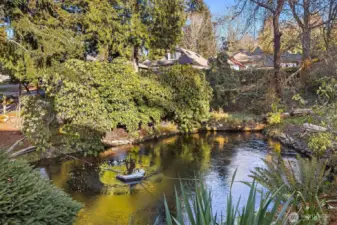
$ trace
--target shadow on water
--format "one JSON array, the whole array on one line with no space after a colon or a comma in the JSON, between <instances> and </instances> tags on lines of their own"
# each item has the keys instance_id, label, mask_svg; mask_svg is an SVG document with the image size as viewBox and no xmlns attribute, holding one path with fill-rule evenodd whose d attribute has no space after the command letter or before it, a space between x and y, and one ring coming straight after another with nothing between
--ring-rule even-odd
<instances>
[{"instance_id":1,"label":"shadow on water","mask_svg":"<svg viewBox=\"0 0 337 225\"><path fill-rule=\"evenodd\" d=\"M62 161L58 160L48 162L48 165L36 165L44 170L53 183L67 192L75 199L85 204L85 208L81 211L77 220L77 224L152 224L156 217L164 219L163 197L165 193L171 207L175 206L174 187L179 185L178 178L182 178L186 184L188 193L193 195L193 179L200 177L212 191L214 212L220 213L225 210L227 194L232 175L236 168L238 169L233 189L234 199L238 199L241 194L241 202L245 202L249 191L248 187L238 181L251 181L249 174L255 167L264 165L262 159L271 160L271 154L276 152L284 157L294 157L295 153L282 147L279 143L267 139L259 133L234 133L230 134L218 133L205 133L188 135L176 136L160 140L152 141L139 145L130 147L123 151L105 151L100 157L81 160ZM140 184L130 186L116 179L117 174L126 170L123 160L131 158L135 160L137 168L145 169L147 176Z\"/></svg>"}]
</instances>

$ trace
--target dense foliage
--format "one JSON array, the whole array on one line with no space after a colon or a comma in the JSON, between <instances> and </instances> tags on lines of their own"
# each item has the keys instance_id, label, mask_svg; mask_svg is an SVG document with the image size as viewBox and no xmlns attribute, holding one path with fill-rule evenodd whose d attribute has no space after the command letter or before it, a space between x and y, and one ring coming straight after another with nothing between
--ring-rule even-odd
<instances>
[{"instance_id":1,"label":"dense foliage","mask_svg":"<svg viewBox=\"0 0 337 225\"><path fill-rule=\"evenodd\" d=\"M48 81L45 85L47 97L29 97L24 100L23 105L24 131L33 143L42 149L48 149L54 146L61 146L65 149L83 150L89 153L93 153L103 149L100 141L106 131L120 126L124 127L130 132L137 131L142 124L158 124L164 118L175 120L181 129L187 131L200 125L201 122L207 119L209 108L209 101L211 97L211 90L206 80L203 72L188 66L175 66L164 69L157 73L136 73L128 61L121 59L116 59L113 63L103 62L85 62L78 60L69 60L55 71L51 71L49 75L45 75L44 80Z\"/></svg>"},{"instance_id":2,"label":"dense foliage","mask_svg":"<svg viewBox=\"0 0 337 225\"><path fill-rule=\"evenodd\" d=\"M235 100L235 98L239 91L240 83L239 77L232 71L228 63L228 56L225 52L218 54L217 58L212 62L210 70L207 71L207 78L213 90L213 98L210 106L214 109L221 109Z\"/></svg>"},{"instance_id":3,"label":"dense foliage","mask_svg":"<svg viewBox=\"0 0 337 225\"><path fill-rule=\"evenodd\" d=\"M73 200L66 194L49 183L46 179L42 178L40 174L25 163L20 161L10 161L5 154L1 153L0 156L0 164L1 168L0 177L0 223L5 224L73 224L75 218L81 207L81 205Z\"/></svg>"},{"instance_id":4,"label":"dense foliage","mask_svg":"<svg viewBox=\"0 0 337 225\"><path fill-rule=\"evenodd\" d=\"M38 90L42 89L46 92L43 97L37 96L23 99L23 130L32 143L40 149L49 149L55 147L66 149L87 150L90 154L102 149L100 141L106 131L118 127L124 127L130 132L137 131L141 124L156 123L165 118L175 120L182 129L188 131L207 117L210 90L202 73L188 67L176 67L160 72L161 75L143 75L136 72L140 55L161 56L179 43L182 35L182 28L185 24L187 12L198 10L202 2L186 0L166 1L162 0L138 1L140 0L116 1L79 0L71 1L37 0L33 1L19 0L1 3L1 21L6 24L0 29L0 62L20 83L24 84L29 93L27 84L32 83ZM6 33L7 29L12 29L12 36ZM91 57L92 62L86 62Z\"/></svg>"},{"instance_id":5,"label":"dense foliage","mask_svg":"<svg viewBox=\"0 0 337 225\"><path fill-rule=\"evenodd\" d=\"M75 57L79 58L83 57L83 44L80 37L73 28L72 20L69 13L63 10L60 4L54 4L52 0L42 1L33 1L20 0L16 1L5 1L2 5L4 9L4 15L7 19L11 27L6 27L15 31L12 36L0 40L0 61L5 68L11 71L12 75L21 81L25 81L37 83L37 80L45 68L49 67L67 59Z\"/></svg>"},{"instance_id":6,"label":"dense foliage","mask_svg":"<svg viewBox=\"0 0 337 225\"><path fill-rule=\"evenodd\" d=\"M212 90L206 80L204 72L189 66L176 65L168 68L164 68L160 71L160 75L155 78L165 87L169 87L172 98L170 100L171 102L167 110L169 114L173 115L174 120L180 125L180 128L186 131L190 130L199 126L201 122L207 120L209 113L209 104L212 94Z\"/></svg>"}]
</instances>

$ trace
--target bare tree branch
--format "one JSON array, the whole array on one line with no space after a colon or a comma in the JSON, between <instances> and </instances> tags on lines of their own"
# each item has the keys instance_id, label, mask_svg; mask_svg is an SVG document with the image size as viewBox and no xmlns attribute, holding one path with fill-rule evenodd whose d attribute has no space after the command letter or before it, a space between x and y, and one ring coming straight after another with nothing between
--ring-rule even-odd
<instances>
[{"instance_id":1,"label":"bare tree branch","mask_svg":"<svg viewBox=\"0 0 337 225\"><path fill-rule=\"evenodd\" d=\"M302 28L304 27L304 25L300 18L299 17L296 11L295 6L294 0L288 0L289 5L291 9L293 15L299 26Z\"/></svg>"},{"instance_id":2,"label":"bare tree branch","mask_svg":"<svg viewBox=\"0 0 337 225\"><path fill-rule=\"evenodd\" d=\"M249 0L252 2L258 5L259 6L264 8L268 10L274 14L275 12L276 14L276 10L273 9L273 8L266 4L265 3L254 0Z\"/></svg>"}]
</instances>

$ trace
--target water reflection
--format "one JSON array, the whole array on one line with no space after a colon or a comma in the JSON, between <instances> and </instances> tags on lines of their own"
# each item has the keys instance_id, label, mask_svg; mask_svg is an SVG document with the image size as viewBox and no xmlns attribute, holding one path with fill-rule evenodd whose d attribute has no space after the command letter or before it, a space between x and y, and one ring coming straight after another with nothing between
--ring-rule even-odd
<instances>
[{"instance_id":1,"label":"water reflection","mask_svg":"<svg viewBox=\"0 0 337 225\"><path fill-rule=\"evenodd\" d=\"M89 158L60 162L56 160L43 166L53 183L70 193L74 199L84 203L86 207L79 214L77 224L143 224L152 224L155 218L164 218L164 212L162 200L165 193L171 208L174 204L174 187L180 182L175 178L193 179L200 176L212 191L214 211L219 213L225 209L228 187L233 173L237 167L236 181L250 181L249 172L257 166L263 166L262 159L269 159L271 153L275 152L285 157L293 157L294 153L282 148L279 143L268 140L260 134L253 134L245 133L239 134L205 133L172 137L135 146L128 147L127 151L107 151L97 158ZM123 160L131 156L136 161L136 168L146 169L146 179L139 184L130 186L116 179L117 174L126 170ZM248 193L248 187L239 182L235 182L233 190L235 199L241 198L244 202ZM193 194L193 181L187 182L187 192Z\"/></svg>"}]
</instances>

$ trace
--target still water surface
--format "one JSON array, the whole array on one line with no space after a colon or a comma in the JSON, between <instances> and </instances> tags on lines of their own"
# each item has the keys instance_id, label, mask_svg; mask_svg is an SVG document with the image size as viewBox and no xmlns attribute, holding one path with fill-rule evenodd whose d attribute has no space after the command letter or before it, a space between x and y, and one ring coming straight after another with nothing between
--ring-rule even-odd
<instances>
[{"instance_id":1,"label":"still water surface","mask_svg":"<svg viewBox=\"0 0 337 225\"><path fill-rule=\"evenodd\" d=\"M255 167L264 165L262 159L270 160L272 152L281 153L283 157L294 157L295 153L280 146L280 144L267 139L261 134L240 133L241 134L209 133L177 136L116 150L103 152L99 158L85 158L78 160L56 160L46 163L49 165L39 165L47 174L54 184L63 189L75 199L83 203L85 207L80 213L76 223L80 225L101 225L152 224L156 218L164 219L163 195L165 195L172 210L174 210L174 187L179 185L178 177L183 178L189 194L193 194L193 181L186 180L201 177L207 186L212 191L214 212L219 214L225 210L226 204L226 198L233 173L237 168L237 174L233 188L234 199L241 197L241 202L246 201L249 190L247 186L238 181L251 181L249 174ZM115 178L119 171L125 171L125 166L120 162L131 156L136 161L136 167L145 169L149 177L140 184L131 187L122 183Z\"/></svg>"}]
</instances>

